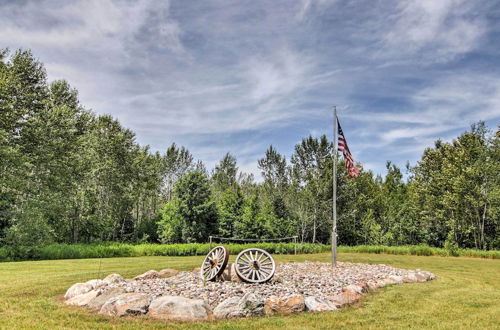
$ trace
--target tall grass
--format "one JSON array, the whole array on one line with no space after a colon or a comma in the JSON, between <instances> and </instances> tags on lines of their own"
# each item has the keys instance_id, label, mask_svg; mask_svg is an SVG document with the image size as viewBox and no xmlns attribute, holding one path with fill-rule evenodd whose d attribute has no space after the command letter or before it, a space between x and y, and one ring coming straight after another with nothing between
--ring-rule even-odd
<instances>
[{"instance_id":1,"label":"tall grass","mask_svg":"<svg viewBox=\"0 0 500 330\"><path fill-rule=\"evenodd\" d=\"M18 252L24 250L19 248L11 249L4 247L0 249L0 261L27 260L44 260L67 259L96 258L125 257L154 256L184 256L205 255L209 250L209 243L201 244L197 243L185 244L140 244L136 245L121 243L108 243L104 244L52 244L47 246L35 248L30 248L29 254L25 255ZM277 254L293 254L296 247L297 253L301 254L325 252L331 248L328 245L307 243L294 245L294 243L257 243L253 244L223 244L229 248L231 254L236 254L247 248L252 247L264 249L270 253Z\"/></svg>"},{"instance_id":2,"label":"tall grass","mask_svg":"<svg viewBox=\"0 0 500 330\"><path fill-rule=\"evenodd\" d=\"M360 245L358 246L343 246L339 248L339 252L354 253L368 253L383 254L406 255L431 256L461 256L482 258L495 259L500 259L500 250L489 250L489 251L470 249L458 249L450 250L442 248L432 247L425 245L388 246L380 245Z\"/></svg>"},{"instance_id":3,"label":"tall grass","mask_svg":"<svg viewBox=\"0 0 500 330\"><path fill-rule=\"evenodd\" d=\"M30 247L29 254L24 254L19 251L26 251L19 247L15 249L4 247L0 248L0 261L27 260L44 260L67 259L98 258L125 257L154 256L184 256L205 255L209 249L209 244L194 243L190 244L142 244L136 245L120 243L107 243L103 244L54 244L42 247ZM398 246L378 246L361 245L352 247L346 246L339 247L339 253L366 253L427 256L460 256L495 259L500 259L500 250L487 251L468 249L459 249L451 251L441 248L437 248L424 245ZM247 248L252 247L264 249L273 254L293 254L296 246L292 243L256 243L254 244L223 244L230 249L231 254L236 254ZM304 254L326 252L330 251L330 245L305 243L296 245L297 253Z\"/></svg>"}]
</instances>

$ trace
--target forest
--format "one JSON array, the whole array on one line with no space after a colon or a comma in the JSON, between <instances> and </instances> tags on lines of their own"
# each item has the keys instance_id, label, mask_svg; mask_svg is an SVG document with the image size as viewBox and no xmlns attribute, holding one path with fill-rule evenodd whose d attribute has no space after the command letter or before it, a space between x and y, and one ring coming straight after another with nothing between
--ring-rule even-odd
<instances>
[{"instance_id":1,"label":"forest","mask_svg":"<svg viewBox=\"0 0 500 330\"><path fill-rule=\"evenodd\" d=\"M225 154L213 169L209 169L187 149L173 143L163 152L154 152L136 142L134 132L122 126L117 119L88 110L79 102L78 92L63 80L49 82L43 65L29 50L14 51L0 50L0 245L15 249L59 243L68 244L110 242L144 243L148 242L171 243L207 242L209 235L236 238L272 238L298 235L299 242L326 243L330 242L332 222L332 141L325 137L306 136L296 146L289 160L271 145L258 161L262 181L239 170L237 160L231 153ZM342 158L338 160L337 182L338 232L340 245L396 245L425 244L435 247L489 249L500 249L500 127L488 128L480 119L451 142L437 140L433 147L425 149L419 161L402 169L388 161L384 177L363 169L357 178L348 179Z\"/></svg>"}]
</instances>

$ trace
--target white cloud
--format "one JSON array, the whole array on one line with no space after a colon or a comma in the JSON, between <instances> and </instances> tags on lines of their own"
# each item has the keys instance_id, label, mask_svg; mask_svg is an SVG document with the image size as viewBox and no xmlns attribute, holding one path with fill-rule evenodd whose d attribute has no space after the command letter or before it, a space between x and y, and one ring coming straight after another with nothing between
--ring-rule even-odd
<instances>
[{"instance_id":1,"label":"white cloud","mask_svg":"<svg viewBox=\"0 0 500 330\"><path fill-rule=\"evenodd\" d=\"M418 1L401 1L398 6L398 12L394 15L395 23L389 27L383 39L385 44L381 55L393 57L409 56L416 53L422 60L428 62L445 62L453 59L457 56L466 53L478 46L479 40L485 32L485 24L480 15L469 15L474 12L474 3L463 0L422 0Z\"/></svg>"}]
</instances>

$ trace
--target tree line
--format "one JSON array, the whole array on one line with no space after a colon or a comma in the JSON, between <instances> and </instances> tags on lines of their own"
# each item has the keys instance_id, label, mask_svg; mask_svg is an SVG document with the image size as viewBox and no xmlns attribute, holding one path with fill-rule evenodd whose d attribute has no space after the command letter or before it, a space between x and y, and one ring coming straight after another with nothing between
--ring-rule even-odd
<instances>
[{"instance_id":1,"label":"tree line","mask_svg":"<svg viewBox=\"0 0 500 330\"><path fill-rule=\"evenodd\" d=\"M64 79L48 83L44 67L30 51L18 50L11 55L4 49L0 54L0 243L12 247L29 247L52 243L133 242L205 242L209 235L246 238L272 238L298 235L300 242L330 242L332 221L332 142L326 136L305 138L297 144L289 161L271 145L257 163L264 181L256 182L253 176L239 170L236 158L228 152L214 168L209 170L185 148L173 144L163 153L153 152L135 141L135 134L109 115L98 115L84 108L78 100L78 93ZM338 161L337 193L339 245L373 244L399 245L408 244L426 244L437 247L491 249L500 249L500 128L493 134L481 121L451 142L436 141L434 147L426 149L416 165L406 167L407 179L401 169L388 161L385 177L363 170L357 178L348 180L343 160Z\"/></svg>"}]
</instances>

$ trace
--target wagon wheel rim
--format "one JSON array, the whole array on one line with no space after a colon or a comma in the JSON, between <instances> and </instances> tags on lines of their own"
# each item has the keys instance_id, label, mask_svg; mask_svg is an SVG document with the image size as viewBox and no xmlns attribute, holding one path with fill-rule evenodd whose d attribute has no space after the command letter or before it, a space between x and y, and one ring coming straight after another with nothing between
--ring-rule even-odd
<instances>
[{"instance_id":1,"label":"wagon wheel rim","mask_svg":"<svg viewBox=\"0 0 500 330\"><path fill-rule=\"evenodd\" d=\"M256 248L252 248L241 251L236 258L235 263L235 269L237 274L243 281L253 283L263 283L269 281L274 276L275 268L275 263L273 258L267 251Z\"/></svg>"},{"instance_id":2,"label":"wagon wheel rim","mask_svg":"<svg viewBox=\"0 0 500 330\"><path fill-rule=\"evenodd\" d=\"M229 250L222 246L216 246L207 254L203 262L201 267L200 274L201 278L208 281L212 281L222 274L226 267L229 259Z\"/></svg>"}]
</instances>

